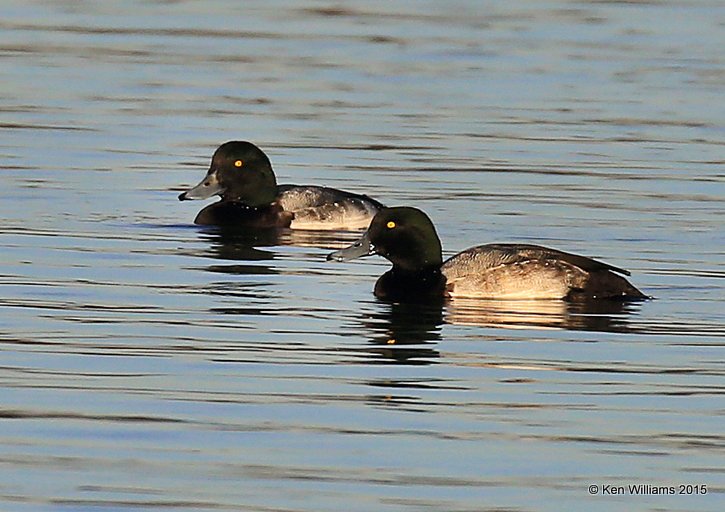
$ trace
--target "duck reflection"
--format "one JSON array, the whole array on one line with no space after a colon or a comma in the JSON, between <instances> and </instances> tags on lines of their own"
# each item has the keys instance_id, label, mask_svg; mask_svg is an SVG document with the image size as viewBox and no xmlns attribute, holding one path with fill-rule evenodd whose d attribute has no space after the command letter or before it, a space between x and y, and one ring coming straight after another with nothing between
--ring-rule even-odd
<instances>
[{"instance_id":1,"label":"duck reflection","mask_svg":"<svg viewBox=\"0 0 725 512\"><path fill-rule=\"evenodd\" d=\"M324 249L344 247L361 236L359 231L297 230L286 228L251 228L227 226L219 227L200 227L199 232L209 241L221 244L241 244L251 247L290 246L311 247Z\"/></svg>"},{"instance_id":2,"label":"duck reflection","mask_svg":"<svg viewBox=\"0 0 725 512\"><path fill-rule=\"evenodd\" d=\"M371 352L389 362L408 364L430 364L441 355L438 351L426 345L437 343L442 340L442 328L444 324L517 329L557 329L624 333L632 331L628 318L639 309L640 303L617 301L588 301L578 302L551 300L518 300L504 301L473 299L452 299L447 301L418 303L392 303L380 301L382 308L362 321L370 336Z\"/></svg>"},{"instance_id":3,"label":"duck reflection","mask_svg":"<svg viewBox=\"0 0 725 512\"><path fill-rule=\"evenodd\" d=\"M381 310L366 317L362 322L365 327L371 334L369 341L371 345L369 352L377 357L373 362L391 362L401 364L421 365L430 364L441 355L438 351L425 345L437 343L441 338L441 325L444 324L442 302L433 304L393 303L382 304Z\"/></svg>"},{"instance_id":4,"label":"duck reflection","mask_svg":"<svg viewBox=\"0 0 725 512\"><path fill-rule=\"evenodd\" d=\"M630 332L629 316L641 308L641 303L612 300L586 301L542 300L519 300L505 301L457 298L449 301L446 307L445 319L448 324L469 325L518 329L540 328L611 332Z\"/></svg>"},{"instance_id":5,"label":"duck reflection","mask_svg":"<svg viewBox=\"0 0 725 512\"><path fill-rule=\"evenodd\" d=\"M273 230L242 230L205 228L201 230L202 237L209 245L206 255L218 260L234 262L230 263L209 265L205 268L208 272L241 275L254 275L277 274L277 270L268 265L260 264L258 262L273 260L275 256L274 252L257 248L257 246L274 245L277 235ZM239 262L256 262L252 264L241 263Z\"/></svg>"},{"instance_id":6,"label":"duck reflection","mask_svg":"<svg viewBox=\"0 0 725 512\"><path fill-rule=\"evenodd\" d=\"M204 227L199 229L202 239L210 245L206 255L218 260L236 262L232 264L217 264L206 267L209 272L243 275L276 274L280 272L268 265L258 264L262 261L271 261L276 257L276 252L264 248L284 245L320 248L343 247L359 237L359 233L346 231L315 231L295 230L284 228L237 228L226 226L222 227ZM253 264L244 264L239 262L256 262Z\"/></svg>"}]
</instances>

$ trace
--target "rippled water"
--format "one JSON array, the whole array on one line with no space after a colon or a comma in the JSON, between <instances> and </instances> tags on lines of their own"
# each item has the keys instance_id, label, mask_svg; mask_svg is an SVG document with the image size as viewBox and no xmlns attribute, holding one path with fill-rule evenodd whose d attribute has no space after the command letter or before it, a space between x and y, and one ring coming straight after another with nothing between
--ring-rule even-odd
<instances>
[{"instance_id":1,"label":"rippled water","mask_svg":"<svg viewBox=\"0 0 725 512\"><path fill-rule=\"evenodd\" d=\"M244 510L256 511L485 510L610 510L709 511L723 510L724 244L723 5L715 1L604 2L600 1L442 2L219 2L4 2L0 19L1 316L0 501L1 510ZM317 183L370 194L390 205L414 204L432 215L448 255L475 244L498 241L535 242L596 257L633 271L632 282L657 300L593 312L565 304L458 301L440 309L385 304L372 297L372 285L388 264L379 258L339 265L325 262L324 254L357 238L357 233L284 232L275 237L231 234L191 225L200 202L178 203L176 194L201 179L215 146L229 139L250 139L268 151L281 183ZM613 495L607 488L632 485L706 485L707 495Z\"/></svg>"}]
</instances>

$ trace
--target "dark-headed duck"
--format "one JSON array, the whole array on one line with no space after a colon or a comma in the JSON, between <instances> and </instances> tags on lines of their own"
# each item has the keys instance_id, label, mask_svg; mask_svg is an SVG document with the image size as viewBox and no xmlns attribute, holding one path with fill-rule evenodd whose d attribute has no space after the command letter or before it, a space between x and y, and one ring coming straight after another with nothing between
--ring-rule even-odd
<instances>
[{"instance_id":1,"label":"dark-headed duck","mask_svg":"<svg viewBox=\"0 0 725 512\"><path fill-rule=\"evenodd\" d=\"M315 186L278 185L269 159L265 153L254 144L242 141L232 141L223 144L215 151L207 174L199 184L179 195L179 200L205 199L218 194L221 200L202 209L194 220L195 224L247 227L290 227L296 229L362 229L368 226L371 220L384 205L364 195L359 195L331 188Z\"/></svg>"},{"instance_id":2,"label":"dark-headed duck","mask_svg":"<svg viewBox=\"0 0 725 512\"><path fill-rule=\"evenodd\" d=\"M496 299L556 299L575 300L610 299L627 300L648 298L621 275L630 275L628 271L589 258L535 245L523 244L489 244L469 248L443 262L441 244L432 221L423 211L409 207L393 207L380 210L361 239L349 247L329 254L327 260L344 261L377 253L392 262L394 266L377 280L374 291L377 297L396 301L432 297L462 297Z\"/></svg>"}]
</instances>

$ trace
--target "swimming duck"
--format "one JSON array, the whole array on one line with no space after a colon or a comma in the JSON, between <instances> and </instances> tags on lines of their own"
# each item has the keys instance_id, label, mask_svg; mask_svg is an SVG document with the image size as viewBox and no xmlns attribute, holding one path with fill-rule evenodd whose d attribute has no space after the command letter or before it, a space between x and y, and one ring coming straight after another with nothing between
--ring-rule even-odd
<instances>
[{"instance_id":1,"label":"swimming duck","mask_svg":"<svg viewBox=\"0 0 725 512\"><path fill-rule=\"evenodd\" d=\"M364 229L383 205L367 196L355 194L331 188L315 186L278 185L269 159L265 153L254 144L244 141L231 141L223 144L215 151L207 174L199 184L179 195L179 200L205 199L218 194L222 200L202 209L194 220L195 224L249 227L289 227L297 229Z\"/></svg>"},{"instance_id":2,"label":"swimming duck","mask_svg":"<svg viewBox=\"0 0 725 512\"><path fill-rule=\"evenodd\" d=\"M628 271L585 257L535 245L523 244L489 244L469 248L443 262L441 244L432 221L423 211L409 207L393 207L380 210L361 239L349 247L329 254L327 260L345 261L377 253L393 262L393 268L381 276L375 284L374 292L377 297L394 301L435 297L463 297L497 299L555 299L578 300L601 299L645 299L645 295L629 283L622 275L631 275Z\"/></svg>"}]
</instances>

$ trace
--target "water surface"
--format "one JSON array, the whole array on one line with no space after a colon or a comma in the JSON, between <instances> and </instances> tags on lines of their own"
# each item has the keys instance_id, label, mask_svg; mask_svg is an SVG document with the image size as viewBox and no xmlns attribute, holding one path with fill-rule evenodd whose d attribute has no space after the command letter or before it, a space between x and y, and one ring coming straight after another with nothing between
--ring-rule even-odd
<instances>
[{"instance_id":1,"label":"water surface","mask_svg":"<svg viewBox=\"0 0 725 512\"><path fill-rule=\"evenodd\" d=\"M717 1L605 2L594 1L500 2L218 2L5 2L0 23L0 153L1 157L0 374L0 509L13 510L479 511L603 510L714 511L723 507L723 391L724 293L723 6ZM379 258L334 265L323 256L357 238L358 233L283 232L275 236L230 234L190 224L202 203L176 201L177 193L200 179L217 144L234 138L254 141L269 154L281 183L316 183L370 194L390 205L414 204L431 214L447 255L484 242L534 242L602 259L632 271L632 282L657 300L594 311L560 303L509 304L469 301L423 309L379 302L370 291L388 264ZM602 495L602 487L706 485L707 495Z\"/></svg>"}]
</instances>

